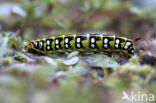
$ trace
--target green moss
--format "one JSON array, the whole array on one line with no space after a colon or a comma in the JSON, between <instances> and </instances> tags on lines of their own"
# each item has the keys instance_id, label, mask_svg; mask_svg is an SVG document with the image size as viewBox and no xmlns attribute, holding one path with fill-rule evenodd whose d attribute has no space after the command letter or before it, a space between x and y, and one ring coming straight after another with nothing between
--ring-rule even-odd
<instances>
[{"instance_id":1,"label":"green moss","mask_svg":"<svg viewBox=\"0 0 156 103\"><path fill-rule=\"evenodd\" d=\"M114 89L112 90L118 91L118 92L130 87L131 86L129 78L124 78L120 77L122 78L118 77L112 77L114 78L109 78L111 79L107 80L105 84L107 85L105 86L109 86L107 87Z\"/></svg>"},{"instance_id":2,"label":"green moss","mask_svg":"<svg viewBox=\"0 0 156 103\"><path fill-rule=\"evenodd\" d=\"M144 75L148 74L151 70L152 69L150 65L144 65L139 68L139 73Z\"/></svg>"},{"instance_id":3,"label":"green moss","mask_svg":"<svg viewBox=\"0 0 156 103\"><path fill-rule=\"evenodd\" d=\"M3 32L1 33L2 37L6 37L6 34Z\"/></svg>"},{"instance_id":4,"label":"green moss","mask_svg":"<svg viewBox=\"0 0 156 103\"><path fill-rule=\"evenodd\" d=\"M27 61L26 57L19 53L20 54L18 54L14 56L13 55L14 61L14 62L18 63L27 62Z\"/></svg>"},{"instance_id":5,"label":"green moss","mask_svg":"<svg viewBox=\"0 0 156 103\"><path fill-rule=\"evenodd\" d=\"M135 55L133 56L132 57L130 60L131 63L138 64L139 60L139 57Z\"/></svg>"},{"instance_id":6,"label":"green moss","mask_svg":"<svg viewBox=\"0 0 156 103\"><path fill-rule=\"evenodd\" d=\"M152 82L149 86L151 86L149 88L152 92L156 91L156 82Z\"/></svg>"},{"instance_id":7,"label":"green moss","mask_svg":"<svg viewBox=\"0 0 156 103\"><path fill-rule=\"evenodd\" d=\"M64 64L62 60L58 60L57 62L60 70L65 71L69 69L69 67Z\"/></svg>"},{"instance_id":8,"label":"green moss","mask_svg":"<svg viewBox=\"0 0 156 103\"><path fill-rule=\"evenodd\" d=\"M46 66L41 66L36 70L34 71L33 78L35 83L37 87L45 87L43 86L47 85L48 81L48 79L49 81L54 72L56 68L50 67L52 66L48 66L44 65Z\"/></svg>"},{"instance_id":9,"label":"green moss","mask_svg":"<svg viewBox=\"0 0 156 103\"><path fill-rule=\"evenodd\" d=\"M7 57L3 59L2 60L2 64L3 64L7 65L12 64L12 58L11 57Z\"/></svg>"},{"instance_id":10,"label":"green moss","mask_svg":"<svg viewBox=\"0 0 156 103\"><path fill-rule=\"evenodd\" d=\"M130 61L130 62L124 65L120 66L116 66L114 69L118 72L122 74L126 73L133 74L134 73L140 75L145 75L149 73L150 72L151 72L152 67L149 65L139 65L138 62L135 61L138 61L138 57L133 57Z\"/></svg>"}]
</instances>

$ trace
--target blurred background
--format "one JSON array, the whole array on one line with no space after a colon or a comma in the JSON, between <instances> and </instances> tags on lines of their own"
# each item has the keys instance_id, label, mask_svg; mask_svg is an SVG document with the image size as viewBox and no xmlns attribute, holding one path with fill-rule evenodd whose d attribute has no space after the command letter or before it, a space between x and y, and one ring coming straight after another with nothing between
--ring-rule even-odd
<instances>
[{"instance_id":1,"label":"blurred background","mask_svg":"<svg viewBox=\"0 0 156 103\"><path fill-rule=\"evenodd\" d=\"M132 91L137 94L146 93L149 97L149 93L156 96L156 18L156 0L0 0L0 103L136 103L136 101L121 101L123 90L130 95ZM136 52L137 55L132 56L130 60L121 58L118 56L117 58L98 53L93 55L79 55L68 61L66 57L56 58L58 57L28 55L22 52L25 42L35 39L48 36L77 33L87 33L85 32L96 33L100 33L107 32L111 34L113 33L117 36L123 36L131 39L142 38L140 46L135 46L141 48L141 52ZM147 102L145 101L141 101L138 103Z\"/></svg>"},{"instance_id":2,"label":"blurred background","mask_svg":"<svg viewBox=\"0 0 156 103\"><path fill-rule=\"evenodd\" d=\"M24 39L29 40L33 38L39 38L45 35L49 35L52 33L56 33L60 34L67 33L75 33L90 32L113 32L123 36L129 37L133 39L137 36L143 37L147 35L152 36L156 36L156 1L154 0L73 0L18 0L0 0L0 31L7 31L17 33L17 35L21 35Z\"/></svg>"}]
</instances>

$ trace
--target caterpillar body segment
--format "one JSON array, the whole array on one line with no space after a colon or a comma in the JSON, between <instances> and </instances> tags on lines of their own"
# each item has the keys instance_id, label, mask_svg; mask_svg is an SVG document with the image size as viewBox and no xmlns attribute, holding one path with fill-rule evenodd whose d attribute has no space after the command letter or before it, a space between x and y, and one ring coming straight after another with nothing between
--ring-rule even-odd
<instances>
[{"instance_id":1,"label":"caterpillar body segment","mask_svg":"<svg viewBox=\"0 0 156 103\"><path fill-rule=\"evenodd\" d=\"M50 37L48 37L36 40L33 40L26 44L26 48L27 52L37 54L47 54L60 53L76 51L83 52L100 52L123 53L129 55L134 53L134 40L128 39L124 37L120 37L104 35L100 34L74 34L70 35L65 35Z\"/></svg>"}]
</instances>

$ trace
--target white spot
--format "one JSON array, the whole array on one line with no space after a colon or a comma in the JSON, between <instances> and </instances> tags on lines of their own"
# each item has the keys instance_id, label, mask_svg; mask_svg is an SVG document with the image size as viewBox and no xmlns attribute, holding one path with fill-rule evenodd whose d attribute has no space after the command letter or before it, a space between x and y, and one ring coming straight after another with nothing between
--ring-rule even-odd
<instances>
[{"instance_id":1,"label":"white spot","mask_svg":"<svg viewBox=\"0 0 156 103\"><path fill-rule=\"evenodd\" d=\"M67 44L64 45L66 46L64 47L69 48L69 45Z\"/></svg>"},{"instance_id":2,"label":"white spot","mask_svg":"<svg viewBox=\"0 0 156 103\"><path fill-rule=\"evenodd\" d=\"M31 43L31 46L34 47L33 43Z\"/></svg>"},{"instance_id":3,"label":"white spot","mask_svg":"<svg viewBox=\"0 0 156 103\"><path fill-rule=\"evenodd\" d=\"M104 44L104 47L107 48L109 46L106 44Z\"/></svg>"},{"instance_id":4,"label":"white spot","mask_svg":"<svg viewBox=\"0 0 156 103\"><path fill-rule=\"evenodd\" d=\"M106 37L104 40L104 43L108 43L108 39Z\"/></svg>"},{"instance_id":5,"label":"white spot","mask_svg":"<svg viewBox=\"0 0 156 103\"><path fill-rule=\"evenodd\" d=\"M47 50L50 50L50 46L47 46Z\"/></svg>"},{"instance_id":6,"label":"white spot","mask_svg":"<svg viewBox=\"0 0 156 103\"><path fill-rule=\"evenodd\" d=\"M95 45L93 44L90 45L92 46L90 47L95 48Z\"/></svg>"},{"instance_id":7,"label":"white spot","mask_svg":"<svg viewBox=\"0 0 156 103\"><path fill-rule=\"evenodd\" d=\"M120 42L120 40L118 39L116 39L116 44L119 44Z\"/></svg>"},{"instance_id":8,"label":"white spot","mask_svg":"<svg viewBox=\"0 0 156 103\"><path fill-rule=\"evenodd\" d=\"M126 49L129 47L125 46L123 47Z\"/></svg>"},{"instance_id":9,"label":"white spot","mask_svg":"<svg viewBox=\"0 0 156 103\"><path fill-rule=\"evenodd\" d=\"M94 43L95 42L95 38L91 38L91 43Z\"/></svg>"},{"instance_id":10,"label":"white spot","mask_svg":"<svg viewBox=\"0 0 156 103\"><path fill-rule=\"evenodd\" d=\"M134 53L134 50L131 50L131 53Z\"/></svg>"},{"instance_id":11,"label":"white spot","mask_svg":"<svg viewBox=\"0 0 156 103\"><path fill-rule=\"evenodd\" d=\"M120 46L117 44L114 46L117 48Z\"/></svg>"},{"instance_id":12,"label":"white spot","mask_svg":"<svg viewBox=\"0 0 156 103\"><path fill-rule=\"evenodd\" d=\"M43 44L41 40L40 44L41 48Z\"/></svg>"},{"instance_id":13,"label":"white spot","mask_svg":"<svg viewBox=\"0 0 156 103\"><path fill-rule=\"evenodd\" d=\"M38 44L38 42L35 42L36 47Z\"/></svg>"},{"instance_id":14,"label":"white spot","mask_svg":"<svg viewBox=\"0 0 156 103\"><path fill-rule=\"evenodd\" d=\"M59 40L57 38L55 41L55 44L59 44Z\"/></svg>"},{"instance_id":15,"label":"white spot","mask_svg":"<svg viewBox=\"0 0 156 103\"><path fill-rule=\"evenodd\" d=\"M131 45L131 42L126 42L127 47L128 46Z\"/></svg>"},{"instance_id":16,"label":"white spot","mask_svg":"<svg viewBox=\"0 0 156 103\"><path fill-rule=\"evenodd\" d=\"M68 43L69 41L67 37L65 40L65 43Z\"/></svg>"},{"instance_id":17,"label":"white spot","mask_svg":"<svg viewBox=\"0 0 156 103\"><path fill-rule=\"evenodd\" d=\"M48 39L47 41L47 45L50 45L50 41Z\"/></svg>"},{"instance_id":18,"label":"white spot","mask_svg":"<svg viewBox=\"0 0 156 103\"><path fill-rule=\"evenodd\" d=\"M80 48L82 46L79 44L77 44L77 47Z\"/></svg>"},{"instance_id":19,"label":"white spot","mask_svg":"<svg viewBox=\"0 0 156 103\"><path fill-rule=\"evenodd\" d=\"M56 45L56 48L59 49L59 45Z\"/></svg>"},{"instance_id":20,"label":"white spot","mask_svg":"<svg viewBox=\"0 0 156 103\"><path fill-rule=\"evenodd\" d=\"M77 43L78 43L82 40L80 38L77 38Z\"/></svg>"}]
</instances>

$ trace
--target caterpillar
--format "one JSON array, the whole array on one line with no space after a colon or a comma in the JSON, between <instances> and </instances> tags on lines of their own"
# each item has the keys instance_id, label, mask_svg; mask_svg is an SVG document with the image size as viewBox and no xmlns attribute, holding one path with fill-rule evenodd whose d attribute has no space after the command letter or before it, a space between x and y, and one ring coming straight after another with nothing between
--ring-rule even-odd
<instances>
[{"instance_id":1,"label":"caterpillar","mask_svg":"<svg viewBox=\"0 0 156 103\"><path fill-rule=\"evenodd\" d=\"M40 39L36 40L32 40L26 44L25 48L28 53L39 54L47 54L60 53L76 51L83 52L104 52L119 53L123 53L127 55L135 54L134 53L134 49L135 51L134 45L135 41L139 40L141 38L133 40L122 37L112 36L100 34L72 34L70 35L63 35L59 36L47 37Z\"/></svg>"}]
</instances>

